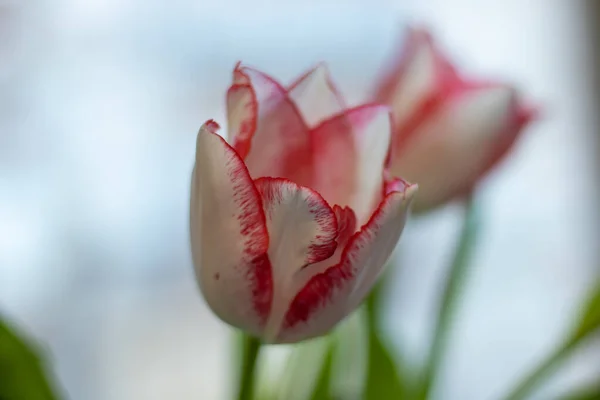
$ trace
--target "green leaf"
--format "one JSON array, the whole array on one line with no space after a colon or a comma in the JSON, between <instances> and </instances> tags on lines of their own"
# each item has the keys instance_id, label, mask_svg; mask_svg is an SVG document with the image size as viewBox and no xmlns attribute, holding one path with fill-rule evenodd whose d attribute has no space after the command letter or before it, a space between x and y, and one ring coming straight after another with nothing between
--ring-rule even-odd
<instances>
[{"instance_id":1,"label":"green leaf","mask_svg":"<svg viewBox=\"0 0 600 400\"><path fill-rule=\"evenodd\" d=\"M600 384L596 384L596 385L589 387L583 389L567 395L560 397L560 400L596 400L600 399Z\"/></svg>"},{"instance_id":2,"label":"green leaf","mask_svg":"<svg viewBox=\"0 0 600 400\"><path fill-rule=\"evenodd\" d=\"M600 278L592 290L592 291L582 310L581 320L573 333L575 337L582 337L595 330L600 328Z\"/></svg>"},{"instance_id":3,"label":"green leaf","mask_svg":"<svg viewBox=\"0 0 600 400\"><path fill-rule=\"evenodd\" d=\"M508 400L523 400L528 399L533 392L550 376L555 372L560 365L571 353L574 347L578 343L575 341L567 341L558 347L551 353L544 358L533 371L526 375L510 393L509 395L502 398Z\"/></svg>"},{"instance_id":4,"label":"green leaf","mask_svg":"<svg viewBox=\"0 0 600 400\"><path fill-rule=\"evenodd\" d=\"M5 321L0 320L0 399L14 400L54 400L58 398L53 392L52 388L45 374L45 367L31 344L21 337L14 328L9 326Z\"/></svg>"},{"instance_id":5,"label":"green leaf","mask_svg":"<svg viewBox=\"0 0 600 400\"><path fill-rule=\"evenodd\" d=\"M399 400L405 397L404 386L400 378L399 372L396 366L394 358L382 340L377 330L370 330L369 335L369 345L368 368L366 384L364 395L364 400Z\"/></svg>"},{"instance_id":6,"label":"green leaf","mask_svg":"<svg viewBox=\"0 0 600 400\"><path fill-rule=\"evenodd\" d=\"M384 307L383 302L388 285L392 280L385 275L379 282L368 296L365 304L367 325L368 343L367 377L364 392L364 400L384 400L389 399L398 400L402 399L406 396L405 389L405 383L399 361L394 356L381 332L380 323L382 312ZM396 267L390 264L386 269L386 275L392 274Z\"/></svg>"},{"instance_id":7,"label":"green leaf","mask_svg":"<svg viewBox=\"0 0 600 400\"><path fill-rule=\"evenodd\" d=\"M581 344L585 342L596 333L600 332L600 279L593 288L589 297L582 307L580 322L575 327L572 334L559 346L544 359L526 376L517 385L504 399L511 400L524 400L544 382L578 349ZM581 397L581 399L587 399L587 397ZM599 397L592 397L593 400Z\"/></svg>"}]
</instances>

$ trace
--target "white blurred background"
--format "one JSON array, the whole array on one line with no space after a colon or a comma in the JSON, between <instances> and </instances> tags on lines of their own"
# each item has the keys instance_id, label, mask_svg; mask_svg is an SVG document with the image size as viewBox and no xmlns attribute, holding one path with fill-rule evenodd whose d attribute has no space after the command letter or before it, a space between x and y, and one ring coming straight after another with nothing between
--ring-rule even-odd
<instances>
[{"instance_id":1,"label":"white blurred background","mask_svg":"<svg viewBox=\"0 0 600 400\"><path fill-rule=\"evenodd\" d=\"M475 74L512 80L532 99L542 103L545 118L528 129L512 156L482 185L483 232L452 339L452 349L435 397L444 400L489 400L500 395L563 337L593 278L600 273L600 198L598 188L598 107L592 87L593 66L583 1L559 0L504 1L460 0L331 0L275 1L33 0L0 0L0 311L23 326L45 345L65 398L79 400L226 399L230 391L231 330L210 313L196 289L188 250L188 190L196 130L208 117L224 122L224 96L233 66L238 59L264 70L286 82L322 59L328 62L334 78L352 104L364 99L381 66L398 45L406 22L427 23L463 68ZM457 208L452 206L427 217L411 220L396 254L401 265L389 305L388 332L411 362L419 363L431 327L436 293L458 224ZM585 350L539 395L541 400L600 376L600 345Z\"/></svg>"}]
</instances>

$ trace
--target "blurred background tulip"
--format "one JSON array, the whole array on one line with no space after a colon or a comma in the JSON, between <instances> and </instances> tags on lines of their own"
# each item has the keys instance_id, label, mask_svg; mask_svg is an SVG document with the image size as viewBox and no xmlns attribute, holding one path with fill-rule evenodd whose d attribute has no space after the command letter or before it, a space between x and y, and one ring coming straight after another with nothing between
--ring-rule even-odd
<instances>
[{"instance_id":1,"label":"blurred background tulip","mask_svg":"<svg viewBox=\"0 0 600 400\"><path fill-rule=\"evenodd\" d=\"M389 168L393 175L410 177L412 181L420 183L421 191L414 208L418 212L429 211L453 199L467 196L475 190L477 183L511 151L521 133L538 114L537 107L523 104L522 97L512 85L464 75L458 66L449 59L431 34L424 28L410 27L397 51L375 89L374 100L391 106L395 125L390 152Z\"/></svg>"},{"instance_id":2,"label":"blurred background tulip","mask_svg":"<svg viewBox=\"0 0 600 400\"><path fill-rule=\"evenodd\" d=\"M398 50L407 24L426 24L449 55L469 75L516 83L528 97L543 104L544 117L530 127L511 153L479 186L480 234L460 308L449 338L451 342L432 399L491 400L503 395L570 333L577 313L600 271L600 240L598 46L598 20L595 2L548 0L489 2L474 0L359 0L245 1L33 0L28 2L0 1L0 245L0 309L6 318L40 344L65 398L90 400L227 399L232 396L231 330L210 313L195 286L188 239L189 176L194 158L194 140L200 124L208 118L225 121L224 91L229 86L231 67L240 59L290 83L299 70L325 60L350 106L365 100L390 56ZM382 322L388 337L408 366L421 365L431 333L440 281L456 240L461 215L455 203L408 223L395 258L398 265ZM547 399L597 381L600 374L600 346L593 341L565 365L534 398ZM277 381L286 347L269 348L269 380Z\"/></svg>"}]
</instances>

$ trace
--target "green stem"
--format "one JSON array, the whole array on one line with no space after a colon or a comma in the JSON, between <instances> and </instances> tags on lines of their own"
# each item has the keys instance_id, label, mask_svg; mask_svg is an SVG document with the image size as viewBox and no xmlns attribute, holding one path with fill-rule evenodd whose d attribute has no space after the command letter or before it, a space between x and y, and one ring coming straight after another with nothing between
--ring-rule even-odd
<instances>
[{"instance_id":1,"label":"green stem","mask_svg":"<svg viewBox=\"0 0 600 400\"><path fill-rule=\"evenodd\" d=\"M239 386L237 398L239 400L252 400L254 393L256 362L261 345L259 340L244 333L241 342L241 358L239 380Z\"/></svg>"},{"instance_id":2,"label":"green stem","mask_svg":"<svg viewBox=\"0 0 600 400\"><path fill-rule=\"evenodd\" d=\"M322 363L320 372L316 380L311 400L327 400L331 399L330 389L331 391L331 380L333 359L335 348L335 343L331 341L325 350L325 355ZM302 367L306 367L306 365Z\"/></svg>"},{"instance_id":3,"label":"green stem","mask_svg":"<svg viewBox=\"0 0 600 400\"><path fill-rule=\"evenodd\" d=\"M575 335L567 340L544 359L538 365L532 372L523 379L520 382L507 396L502 398L506 400L520 400L528 398L534 390L550 376L560 365L562 361L569 357L580 344L594 334L600 333L600 329L596 330L590 330L580 335Z\"/></svg>"},{"instance_id":4,"label":"green stem","mask_svg":"<svg viewBox=\"0 0 600 400\"><path fill-rule=\"evenodd\" d=\"M420 400L428 399L438 374L442 358L444 357L451 325L454 318L468 271L468 267L475 245L478 227L477 210L471 198L468 198L465 205L466 210L464 219L464 223L451 266L446 277L442 298L435 325L434 334L423 374L415 397Z\"/></svg>"},{"instance_id":5,"label":"green stem","mask_svg":"<svg viewBox=\"0 0 600 400\"><path fill-rule=\"evenodd\" d=\"M379 281L368 296L365 302L365 314L368 344L367 373L363 396L363 400L377 400L391 397L395 400L402 400L406 398L405 382L403 362L399 358L382 333L380 323L384 308L382 302L389 284L393 279L389 279L396 270L398 266L388 265L385 274Z\"/></svg>"},{"instance_id":6,"label":"green stem","mask_svg":"<svg viewBox=\"0 0 600 400\"><path fill-rule=\"evenodd\" d=\"M386 285L389 280L384 278L387 278L390 273L389 269L393 268L393 264L386 267L386 272L384 277L382 277L367 297L365 302L366 306L366 313L367 323L370 330L377 331L381 314L382 309L381 304L381 300L382 296L386 289Z\"/></svg>"}]
</instances>

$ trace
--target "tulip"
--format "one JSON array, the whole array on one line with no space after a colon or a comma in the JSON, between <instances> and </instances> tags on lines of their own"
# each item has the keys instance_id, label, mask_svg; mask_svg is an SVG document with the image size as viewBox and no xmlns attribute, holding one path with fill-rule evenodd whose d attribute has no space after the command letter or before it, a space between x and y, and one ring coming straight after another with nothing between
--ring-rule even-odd
<instances>
[{"instance_id":1,"label":"tulip","mask_svg":"<svg viewBox=\"0 0 600 400\"><path fill-rule=\"evenodd\" d=\"M233 83L227 93L228 142L216 133L220 126L211 119L199 129L191 190L190 224L192 256L201 291L209 307L224 321L270 343L289 343L323 335L358 306L373 286L400 237L416 186L400 179L385 180L383 172L391 135L391 114L386 106L368 105L346 110L324 67L319 65L286 89L264 73L238 65L233 72Z\"/></svg>"},{"instance_id":2,"label":"tulip","mask_svg":"<svg viewBox=\"0 0 600 400\"><path fill-rule=\"evenodd\" d=\"M415 212L428 211L471 192L477 183L507 154L526 125L532 120L536 113L534 108L523 104L515 88L507 84L463 78L434 41L426 30L410 29L404 47L376 87L374 98L379 102L391 105L395 129L392 135L389 163L391 173L419 184L419 195L413 206Z\"/></svg>"}]
</instances>

